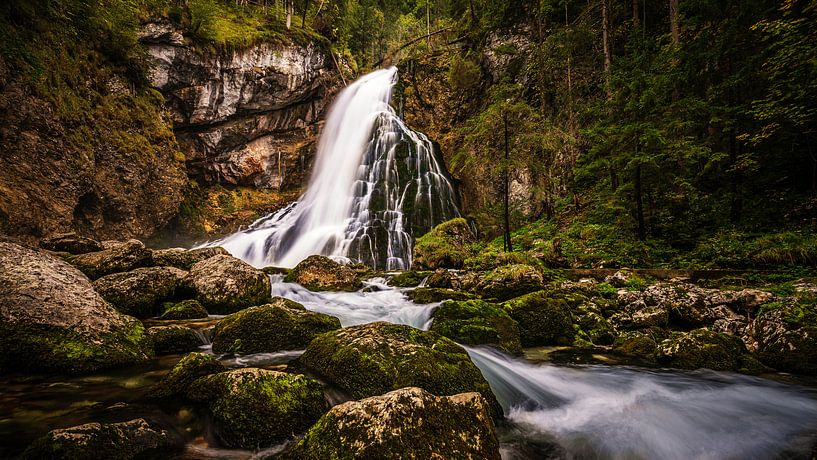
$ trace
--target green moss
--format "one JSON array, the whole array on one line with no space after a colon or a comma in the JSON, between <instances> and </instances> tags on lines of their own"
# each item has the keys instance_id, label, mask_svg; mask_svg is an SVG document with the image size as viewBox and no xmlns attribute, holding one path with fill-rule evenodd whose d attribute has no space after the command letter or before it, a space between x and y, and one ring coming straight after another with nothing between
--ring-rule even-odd
<instances>
[{"instance_id":1,"label":"green moss","mask_svg":"<svg viewBox=\"0 0 817 460\"><path fill-rule=\"evenodd\" d=\"M541 290L543 287L543 278L541 274L535 267L528 265L515 264L502 266L484 274L477 280L476 286L471 289L483 297L496 299L503 301L529 293Z\"/></svg>"},{"instance_id":2,"label":"green moss","mask_svg":"<svg viewBox=\"0 0 817 460\"><path fill-rule=\"evenodd\" d=\"M741 366L741 357L746 351L745 347L740 338L702 328L684 333L674 333L660 344L657 351L657 358L660 363L674 367L688 369L708 368L715 370L738 370Z\"/></svg>"},{"instance_id":3,"label":"green moss","mask_svg":"<svg viewBox=\"0 0 817 460\"><path fill-rule=\"evenodd\" d=\"M165 303L163 306L163 312L160 319L165 320L175 320L198 319L208 317L208 311L197 301L192 299L176 303Z\"/></svg>"},{"instance_id":4,"label":"green moss","mask_svg":"<svg viewBox=\"0 0 817 460\"><path fill-rule=\"evenodd\" d=\"M432 315L433 321L430 330L436 332L457 342L469 345L493 344L510 353L518 353L521 349L518 326L514 320L498 305L478 300L469 300L467 301L447 301L434 310Z\"/></svg>"},{"instance_id":5,"label":"green moss","mask_svg":"<svg viewBox=\"0 0 817 460\"><path fill-rule=\"evenodd\" d=\"M225 371L228 369L211 355L196 352L185 355L162 380L150 389L147 395L148 399L153 399L168 398L184 394L192 382L201 377Z\"/></svg>"},{"instance_id":6,"label":"green moss","mask_svg":"<svg viewBox=\"0 0 817 460\"><path fill-rule=\"evenodd\" d=\"M475 240L466 220L462 218L456 218L440 224L428 233L416 239L413 251L413 265L418 268L423 269L450 268L461 268L467 258L471 256L470 246Z\"/></svg>"},{"instance_id":7,"label":"green moss","mask_svg":"<svg viewBox=\"0 0 817 460\"><path fill-rule=\"evenodd\" d=\"M388 278L388 284L397 287L415 287L422 283L425 278L433 273L429 271L405 271Z\"/></svg>"},{"instance_id":8,"label":"green moss","mask_svg":"<svg viewBox=\"0 0 817 460\"><path fill-rule=\"evenodd\" d=\"M435 288L417 288L406 293L407 297L414 302L420 304L425 304L439 302L445 300L467 300L479 297L474 294L451 289Z\"/></svg>"},{"instance_id":9,"label":"green moss","mask_svg":"<svg viewBox=\"0 0 817 460\"><path fill-rule=\"evenodd\" d=\"M190 328L178 325L170 325L149 328L147 334L153 343L156 354L169 354L187 352L195 350L205 344L197 333Z\"/></svg>"},{"instance_id":10,"label":"green moss","mask_svg":"<svg viewBox=\"0 0 817 460\"><path fill-rule=\"evenodd\" d=\"M504 307L511 318L515 320L518 324L522 346L529 347L547 345L568 345L573 342L575 331L573 327L573 315L566 301L562 298L554 297L546 291L539 291L516 298L504 303Z\"/></svg>"},{"instance_id":11,"label":"green moss","mask_svg":"<svg viewBox=\"0 0 817 460\"><path fill-rule=\"evenodd\" d=\"M660 337L651 332L637 332L626 332L617 337L613 344L613 349L617 352L625 355L637 357L649 361L655 361L656 351Z\"/></svg>"}]
</instances>

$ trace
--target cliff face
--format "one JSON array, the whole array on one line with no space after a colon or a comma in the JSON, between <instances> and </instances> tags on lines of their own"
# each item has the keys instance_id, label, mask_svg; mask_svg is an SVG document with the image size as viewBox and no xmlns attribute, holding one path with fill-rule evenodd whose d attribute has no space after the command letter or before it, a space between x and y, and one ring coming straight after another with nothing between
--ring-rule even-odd
<instances>
[{"instance_id":1,"label":"cliff face","mask_svg":"<svg viewBox=\"0 0 817 460\"><path fill-rule=\"evenodd\" d=\"M141 37L154 64L150 78L151 84L162 92L173 115L174 127L181 149L186 155L190 175L206 184L240 185L279 190L290 190L301 185L311 157L310 143L314 142L316 126L332 93L332 82L329 76L327 56L315 45L279 44L261 43L243 50L225 51L213 54L200 52L183 44L180 31L167 22L158 22L145 25Z\"/></svg>"}]
</instances>

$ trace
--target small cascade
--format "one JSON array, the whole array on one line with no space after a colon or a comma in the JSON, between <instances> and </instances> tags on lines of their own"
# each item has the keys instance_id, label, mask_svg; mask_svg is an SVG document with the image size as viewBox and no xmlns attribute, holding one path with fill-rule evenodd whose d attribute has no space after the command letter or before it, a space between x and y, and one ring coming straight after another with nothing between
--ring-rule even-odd
<instances>
[{"instance_id":1,"label":"small cascade","mask_svg":"<svg viewBox=\"0 0 817 460\"><path fill-rule=\"evenodd\" d=\"M306 192L294 203L251 224L247 229L206 245L223 247L235 255L256 266L274 265L291 268L309 255L320 254L367 264L377 269L407 269L411 263L411 252L414 239L444 221L459 215L456 193L435 145L424 135L408 128L389 105L393 85L396 81L397 69L393 67L367 74L340 92L329 113L318 146L316 163Z\"/></svg>"}]
</instances>

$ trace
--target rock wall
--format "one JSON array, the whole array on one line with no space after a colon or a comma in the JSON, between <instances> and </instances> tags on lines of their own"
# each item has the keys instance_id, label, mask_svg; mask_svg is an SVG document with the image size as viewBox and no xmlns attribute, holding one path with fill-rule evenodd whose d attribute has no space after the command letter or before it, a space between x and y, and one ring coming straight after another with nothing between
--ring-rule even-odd
<instances>
[{"instance_id":1,"label":"rock wall","mask_svg":"<svg viewBox=\"0 0 817 460\"><path fill-rule=\"evenodd\" d=\"M150 77L152 85L164 94L173 115L177 139L186 156L190 175L206 184L238 185L285 190L299 187L308 171L319 121L335 88L328 68L329 60L323 50L311 43L306 45L261 43L245 49L215 52L199 51L185 44L181 32L169 22L156 22L144 25L141 37L154 64Z\"/></svg>"}]
</instances>

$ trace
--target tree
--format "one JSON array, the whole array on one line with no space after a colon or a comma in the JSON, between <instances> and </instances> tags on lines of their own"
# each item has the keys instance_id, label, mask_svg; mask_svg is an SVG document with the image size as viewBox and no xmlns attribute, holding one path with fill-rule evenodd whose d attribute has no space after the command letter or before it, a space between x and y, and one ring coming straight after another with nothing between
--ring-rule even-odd
<instances>
[{"instance_id":1,"label":"tree","mask_svg":"<svg viewBox=\"0 0 817 460\"><path fill-rule=\"evenodd\" d=\"M677 47L680 43L679 18L679 0L669 0L669 15L670 25L672 40L673 44Z\"/></svg>"}]
</instances>

